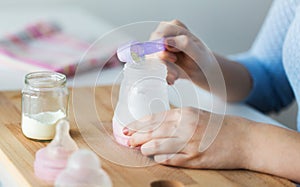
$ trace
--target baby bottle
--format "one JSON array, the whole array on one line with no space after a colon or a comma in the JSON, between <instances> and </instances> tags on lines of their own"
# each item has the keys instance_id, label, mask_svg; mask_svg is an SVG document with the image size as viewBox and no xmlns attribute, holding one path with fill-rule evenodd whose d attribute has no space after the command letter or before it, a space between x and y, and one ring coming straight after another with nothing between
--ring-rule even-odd
<instances>
[{"instance_id":1,"label":"baby bottle","mask_svg":"<svg viewBox=\"0 0 300 187\"><path fill-rule=\"evenodd\" d=\"M115 138L117 142L123 145L127 146L128 138L130 137L123 135L123 128L132 122L140 119L145 116L164 111L169 110L169 104L167 86L166 78L167 74L167 68L159 59L155 58L145 58L142 62L136 63L126 63L123 70L123 79L121 83L119 94L118 102L115 109L113 119L113 133Z\"/></svg>"}]
</instances>

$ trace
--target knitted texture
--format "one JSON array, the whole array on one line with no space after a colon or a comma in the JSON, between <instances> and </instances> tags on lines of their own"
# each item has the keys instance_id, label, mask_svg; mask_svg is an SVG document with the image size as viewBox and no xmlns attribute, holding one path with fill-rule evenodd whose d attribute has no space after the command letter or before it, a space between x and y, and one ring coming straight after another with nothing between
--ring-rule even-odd
<instances>
[{"instance_id":1,"label":"knitted texture","mask_svg":"<svg viewBox=\"0 0 300 187\"><path fill-rule=\"evenodd\" d=\"M286 36L285 42L283 46L283 61L286 72L293 89L299 107L300 97L300 7L297 8L297 9L295 18L289 28L288 32ZM297 126L299 132L300 130L300 113L298 109L298 121Z\"/></svg>"},{"instance_id":2,"label":"knitted texture","mask_svg":"<svg viewBox=\"0 0 300 187\"><path fill-rule=\"evenodd\" d=\"M247 68L253 79L253 86L250 94L245 100L245 102L263 112L278 111L292 102L295 94L298 104L300 101L300 61L300 8L297 8L300 0L275 0L272 5L264 23L254 43L249 51L239 55L236 55L233 59L241 63ZM298 130L300 130L300 119L298 116Z\"/></svg>"}]
</instances>

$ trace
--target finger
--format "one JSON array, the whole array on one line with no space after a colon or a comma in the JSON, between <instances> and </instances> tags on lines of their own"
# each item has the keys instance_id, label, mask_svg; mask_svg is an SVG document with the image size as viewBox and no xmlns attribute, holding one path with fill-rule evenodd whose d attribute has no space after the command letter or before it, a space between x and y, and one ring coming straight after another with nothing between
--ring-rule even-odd
<instances>
[{"instance_id":1,"label":"finger","mask_svg":"<svg viewBox=\"0 0 300 187\"><path fill-rule=\"evenodd\" d=\"M176 41L174 40L170 37L168 39L167 37L164 41L165 46L167 50L167 51L176 52L181 52L180 49L176 48Z\"/></svg>"},{"instance_id":2,"label":"finger","mask_svg":"<svg viewBox=\"0 0 300 187\"><path fill-rule=\"evenodd\" d=\"M184 167L186 164L188 159L188 155L187 155L183 153L178 153L174 154L164 154L154 155L154 160L158 163L166 165L176 166L180 166Z\"/></svg>"},{"instance_id":3,"label":"finger","mask_svg":"<svg viewBox=\"0 0 300 187\"><path fill-rule=\"evenodd\" d=\"M174 154L180 152L183 148L184 145L178 138L174 137L172 138L166 138L158 139L154 139L146 143L141 146L141 150L142 154L148 156L153 155L170 154Z\"/></svg>"},{"instance_id":4,"label":"finger","mask_svg":"<svg viewBox=\"0 0 300 187\"><path fill-rule=\"evenodd\" d=\"M160 38L168 36L174 36L188 33L187 27L184 24L177 20L174 20L170 22L161 22L156 29L151 35L150 40L160 39Z\"/></svg>"},{"instance_id":5,"label":"finger","mask_svg":"<svg viewBox=\"0 0 300 187\"><path fill-rule=\"evenodd\" d=\"M175 82L179 77L178 73L177 72L173 72L172 74L172 72L168 72L167 77L167 81L169 85L173 85Z\"/></svg>"},{"instance_id":6,"label":"finger","mask_svg":"<svg viewBox=\"0 0 300 187\"><path fill-rule=\"evenodd\" d=\"M175 121L170 121L172 122L167 122L159 125L158 128L150 130L146 132L135 132L131 137L128 142L128 145L134 147L139 146L153 139L168 138L173 138L177 137L177 122Z\"/></svg>"},{"instance_id":7,"label":"finger","mask_svg":"<svg viewBox=\"0 0 300 187\"><path fill-rule=\"evenodd\" d=\"M175 81L176 81L173 77L167 76L167 81L168 85L172 86L173 84L174 86Z\"/></svg>"},{"instance_id":8,"label":"finger","mask_svg":"<svg viewBox=\"0 0 300 187\"><path fill-rule=\"evenodd\" d=\"M157 124L158 125L165 121L165 122L169 120L170 119L169 117L170 113L169 111L166 111L158 113L152 115L146 116L126 126L127 130L128 128L126 135L129 136L138 131L141 132L145 132L150 131L153 129L157 128ZM124 132L124 129L123 130Z\"/></svg>"},{"instance_id":9,"label":"finger","mask_svg":"<svg viewBox=\"0 0 300 187\"><path fill-rule=\"evenodd\" d=\"M180 67L175 64L172 62L166 62L167 70L168 70L167 75L167 79L166 77L168 84L172 85L173 84L174 84L175 81L179 78L180 74Z\"/></svg>"},{"instance_id":10,"label":"finger","mask_svg":"<svg viewBox=\"0 0 300 187\"><path fill-rule=\"evenodd\" d=\"M174 63L177 61L177 56L173 53L167 51L163 51L158 54L158 55L161 60Z\"/></svg>"},{"instance_id":11,"label":"finger","mask_svg":"<svg viewBox=\"0 0 300 187\"><path fill-rule=\"evenodd\" d=\"M184 28L187 29L188 29L186 25L180 21L176 19L175 19L171 21L170 22L170 23Z\"/></svg>"},{"instance_id":12,"label":"finger","mask_svg":"<svg viewBox=\"0 0 300 187\"><path fill-rule=\"evenodd\" d=\"M167 50L171 52L179 52L179 51L183 52L189 56L195 59L202 49L206 49L204 48L206 47L201 45L203 44L199 43L199 47L194 40L186 35L178 35L180 36L168 37L165 40L165 44L166 42L167 46L171 46L172 47L167 47Z\"/></svg>"}]
</instances>

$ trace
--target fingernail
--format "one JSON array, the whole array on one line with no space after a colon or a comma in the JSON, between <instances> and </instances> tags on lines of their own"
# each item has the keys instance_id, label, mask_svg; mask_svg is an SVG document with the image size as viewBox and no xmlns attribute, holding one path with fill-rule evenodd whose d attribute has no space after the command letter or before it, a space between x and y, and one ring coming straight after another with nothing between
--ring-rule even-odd
<instances>
[{"instance_id":1,"label":"fingernail","mask_svg":"<svg viewBox=\"0 0 300 187\"><path fill-rule=\"evenodd\" d=\"M127 127L124 127L122 131L124 135L128 135L129 131Z\"/></svg>"},{"instance_id":2,"label":"fingernail","mask_svg":"<svg viewBox=\"0 0 300 187\"><path fill-rule=\"evenodd\" d=\"M169 57L170 57L171 61L173 62L177 61L177 56L175 54L171 53Z\"/></svg>"},{"instance_id":3,"label":"fingernail","mask_svg":"<svg viewBox=\"0 0 300 187\"><path fill-rule=\"evenodd\" d=\"M135 146L130 144L132 144L131 139L130 138L127 142L127 145L131 148L135 148Z\"/></svg>"},{"instance_id":4,"label":"fingernail","mask_svg":"<svg viewBox=\"0 0 300 187\"><path fill-rule=\"evenodd\" d=\"M172 86L174 83L174 82L175 81L168 79L167 80L168 85Z\"/></svg>"},{"instance_id":5,"label":"fingernail","mask_svg":"<svg viewBox=\"0 0 300 187\"><path fill-rule=\"evenodd\" d=\"M176 45L176 43L174 39L167 39L166 41L168 46L173 47L177 46Z\"/></svg>"}]
</instances>

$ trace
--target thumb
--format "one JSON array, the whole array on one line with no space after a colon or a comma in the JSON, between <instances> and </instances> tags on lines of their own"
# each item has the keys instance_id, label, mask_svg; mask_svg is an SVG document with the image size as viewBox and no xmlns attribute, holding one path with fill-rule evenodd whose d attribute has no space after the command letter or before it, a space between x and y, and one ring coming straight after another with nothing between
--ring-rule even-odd
<instances>
[{"instance_id":1,"label":"thumb","mask_svg":"<svg viewBox=\"0 0 300 187\"><path fill-rule=\"evenodd\" d=\"M199 54L201 47L196 44L191 38L185 35L177 35L179 36L170 37L166 37L165 40L165 46L168 51L173 52L183 52L189 56L193 58L197 58L197 54Z\"/></svg>"},{"instance_id":2,"label":"thumb","mask_svg":"<svg viewBox=\"0 0 300 187\"><path fill-rule=\"evenodd\" d=\"M169 38L165 38L165 43L164 41L166 49L171 52L179 52L181 51L177 48L176 47L176 42L175 38L177 37L167 37Z\"/></svg>"}]
</instances>

